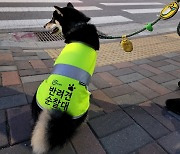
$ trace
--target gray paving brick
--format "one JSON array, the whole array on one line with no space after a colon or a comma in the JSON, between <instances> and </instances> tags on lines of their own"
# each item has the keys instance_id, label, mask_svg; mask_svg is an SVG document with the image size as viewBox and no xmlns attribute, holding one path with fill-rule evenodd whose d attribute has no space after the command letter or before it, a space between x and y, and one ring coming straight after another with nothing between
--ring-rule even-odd
<instances>
[{"instance_id":1,"label":"gray paving brick","mask_svg":"<svg viewBox=\"0 0 180 154\"><path fill-rule=\"evenodd\" d=\"M134 69L133 70L141 74L146 77L154 76L155 74L151 72L146 69L144 69L138 66L134 66L130 68Z\"/></svg>"},{"instance_id":2,"label":"gray paving brick","mask_svg":"<svg viewBox=\"0 0 180 154\"><path fill-rule=\"evenodd\" d=\"M89 102L91 102L90 107L88 113L88 120L98 117L105 114L103 111L104 110L96 105L97 104L92 103L92 101Z\"/></svg>"},{"instance_id":3,"label":"gray paving brick","mask_svg":"<svg viewBox=\"0 0 180 154\"><path fill-rule=\"evenodd\" d=\"M139 105L144 109L144 110L150 114L162 124L167 128L172 131L179 130L180 128L180 121L171 115L164 109L153 103L149 102L145 102L145 103Z\"/></svg>"},{"instance_id":4,"label":"gray paving brick","mask_svg":"<svg viewBox=\"0 0 180 154\"><path fill-rule=\"evenodd\" d=\"M52 59L45 59L47 60L42 60L45 65L49 68L52 68L54 64L54 60Z\"/></svg>"},{"instance_id":5,"label":"gray paving brick","mask_svg":"<svg viewBox=\"0 0 180 154\"><path fill-rule=\"evenodd\" d=\"M166 53L162 55L165 57L170 58L178 56L180 54L173 52L169 52L171 53Z\"/></svg>"},{"instance_id":6,"label":"gray paving brick","mask_svg":"<svg viewBox=\"0 0 180 154\"><path fill-rule=\"evenodd\" d=\"M102 73L97 73L100 77L106 81L110 86L117 86L123 84L122 82L112 75L110 73L106 72L100 72Z\"/></svg>"},{"instance_id":7,"label":"gray paving brick","mask_svg":"<svg viewBox=\"0 0 180 154\"><path fill-rule=\"evenodd\" d=\"M171 90L174 91L179 89L178 83L180 80L180 79L175 79L177 80L173 80L168 82L162 83L162 85Z\"/></svg>"},{"instance_id":8,"label":"gray paving brick","mask_svg":"<svg viewBox=\"0 0 180 154\"><path fill-rule=\"evenodd\" d=\"M135 152L131 153L134 154L169 154L163 150L158 144L153 142L153 143L148 144L142 147Z\"/></svg>"},{"instance_id":9,"label":"gray paving brick","mask_svg":"<svg viewBox=\"0 0 180 154\"><path fill-rule=\"evenodd\" d=\"M0 66L0 72L4 72L17 70L17 66Z\"/></svg>"},{"instance_id":10,"label":"gray paving brick","mask_svg":"<svg viewBox=\"0 0 180 154\"><path fill-rule=\"evenodd\" d=\"M13 57L18 57L31 56L36 56L38 55L34 52L16 52L12 53Z\"/></svg>"},{"instance_id":11,"label":"gray paving brick","mask_svg":"<svg viewBox=\"0 0 180 154\"><path fill-rule=\"evenodd\" d=\"M47 78L48 78L49 74L44 74L42 75L29 76L21 77L22 84L23 83L34 82L38 81L42 81Z\"/></svg>"},{"instance_id":12,"label":"gray paving brick","mask_svg":"<svg viewBox=\"0 0 180 154\"><path fill-rule=\"evenodd\" d=\"M142 109L141 107L137 106L132 106L130 107L129 107L123 110L127 111L125 112L127 113L144 129L155 139L157 139L169 133L170 131L159 122L155 119L149 114Z\"/></svg>"},{"instance_id":13,"label":"gray paving brick","mask_svg":"<svg viewBox=\"0 0 180 154\"><path fill-rule=\"evenodd\" d=\"M133 73L131 74L126 75L122 76L119 76L118 78L125 83L128 83L140 80L140 79L144 79L145 77L142 75L138 73Z\"/></svg>"},{"instance_id":14,"label":"gray paving brick","mask_svg":"<svg viewBox=\"0 0 180 154\"><path fill-rule=\"evenodd\" d=\"M151 60L147 59L140 59L132 61L133 63L138 65L142 64L146 64L152 62Z\"/></svg>"},{"instance_id":15,"label":"gray paving brick","mask_svg":"<svg viewBox=\"0 0 180 154\"><path fill-rule=\"evenodd\" d=\"M27 57L14 57L14 60L36 60L40 58L37 56L29 56Z\"/></svg>"},{"instance_id":16,"label":"gray paving brick","mask_svg":"<svg viewBox=\"0 0 180 154\"><path fill-rule=\"evenodd\" d=\"M170 81L175 79L177 78L167 73L163 73L155 76L150 77L151 79L158 83L162 83Z\"/></svg>"},{"instance_id":17,"label":"gray paving brick","mask_svg":"<svg viewBox=\"0 0 180 154\"><path fill-rule=\"evenodd\" d=\"M169 111L168 112L168 113L180 121L180 115L177 114L173 112Z\"/></svg>"},{"instance_id":18,"label":"gray paving brick","mask_svg":"<svg viewBox=\"0 0 180 154\"><path fill-rule=\"evenodd\" d=\"M130 67L136 65L131 62L119 62L121 63L116 63L112 65L119 69L122 68Z\"/></svg>"},{"instance_id":19,"label":"gray paving brick","mask_svg":"<svg viewBox=\"0 0 180 154\"><path fill-rule=\"evenodd\" d=\"M108 65L106 66L96 67L95 69L95 73L98 72L104 72L116 69L114 66Z\"/></svg>"},{"instance_id":20,"label":"gray paving brick","mask_svg":"<svg viewBox=\"0 0 180 154\"><path fill-rule=\"evenodd\" d=\"M102 88L112 87L111 86L111 85L103 79L97 74L94 74L91 79L91 83L95 85L96 87L101 89Z\"/></svg>"},{"instance_id":21,"label":"gray paving brick","mask_svg":"<svg viewBox=\"0 0 180 154\"><path fill-rule=\"evenodd\" d=\"M0 87L0 97L4 97L13 95L22 94L23 92L23 90L22 85L16 85L12 86Z\"/></svg>"},{"instance_id":22,"label":"gray paving brick","mask_svg":"<svg viewBox=\"0 0 180 154\"><path fill-rule=\"evenodd\" d=\"M12 52L8 49L0 49L0 53L10 53Z\"/></svg>"},{"instance_id":23,"label":"gray paving brick","mask_svg":"<svg viewBox=\"0 0 180 154\"><path fill-rule=\"evenodd\" d=\"M148 143L152 141L152 139L142 128L137 125L133 124L126 128L101 139L101 142L106 150L108 154L126 154L132 152L138 148L139 148Z\"/></svg>"},{"instance_id":24,"label":"gray paving brick","mask_svg":"<svg viewBox=\"0 0 180 154\"><path fill-rule=\"evenodd\" d=\"M31 103L32 101L32 99L34 95L37 90L37 89L39 86L41 82L29 82L31 83L27 83L23 84L24 91L26 95L28 103Z\"/></svg>"},{"instance_id":25,"label":"gray paving brick","mask_svg":"<svg viewBox=\"0 0 180 154\"><path fill-rule=\"evenodd\" d=\"M99 142L94 135L90 129L87 124L83 124L80 128L79 131L76 135L72 140L72 143L75 149L78 154L93 154L91 153L98 154L104 154L106 153L102 147ZM85 144L82 144L83 143Z\"/></svg>"},{"instance_id":26,"label":"gray paving brick","mask_svg":"<svg viewBox=\"0 0 180 154\"><path fill-rule=\"evenodd\" d=\"M171 64L169 65L164 66L157 68L165 72L174 71L172 70L177 70L179 67Z\"/></svg>"},{"instance_id":27,"label":"gray paving brick","mask_svg":"<svg viewBox=\"0 0 180 154\"><path fill-rule=\"evenodd\" d=\"M178 91L176 92L168 93L168 94L161 96L158 97L153 99L153 102L160 105L161 106L165 106L165 102L167 99L178 98L179 98L180 94L180 92Z\"/></svg>"},{"instance_id":28,"label":"gray paving brick","mask_svg":"<svg viewBox=\"0 0 180 154\"><path fill-rule=\"evenodd\" d=\"M14 53L15 52L23 52L22 48L18 47L14 47L10 48L10 51Z\"/></svg>"},{"instance_id":29,"label":"gray paving brick","mask_svg":"<svg viewBox=\"0 0 180 154\"><path fill-rule=\"evenodd\" d=\"M135 71L129 68L121 68L123 69L118 69L110 71L108 72L110 73L114 76L118 77L118 76L130 74L130 73L134 73Z\"/></svg>"},{"instance_id":30,"label":"gray paving brick","mask_svg":"<svg viewBox=\"0 0 180 154\"><path fill-rule=\"evenodd\" d=\"M167 57L161 55L157 55L159 56L156 56L148 58L150 60L155 62L158 61L167 59Z\"/></svg>"},{"instance_id":31,"label":"gray paving brick","mask_svg":"<svg viewBox=\"0 0 180 154\"><path fill-rule=\"evenodd\" d=\"M7 110L8 120L9 127L10 131L10 139L11 145L15 144L16 143L20 143L20 142L28 140L30 137L32 129L31 124L32 119L30 106L29 105L25 105L27 106L20 107L9 109Z\"/></svg>"},{"instance_id":32,"label":"gray paving brick","mask_svg":"<svg viewBox=\"0 0 180 154\"><path fill-rule=\"evenodd\" d=\"M32 67L32 66L29 61L25 60L27 61L16 61L16 64L18 68L18 70L31 69Z\"/></svg>"},{"instance_id":33,"label":"gray paving brick","mask_svg":"<svg viewBox=\"0 0 180 154\"><path fill-rule=\"evenodd\" d=\"M123 95L136 91L134 89L127 85L119 85L121 86L117 86L109 88L103 89L103 93L104 92L110 97L114 97Z\"/></svg>"},{"instance_id":34,"label":"gray paving brick","mask_svg":"<svg viewBox=\"0 0 180 154\"><path fill-rule=\"evenodd\" d=\"M180 56L176 56L170 59L177 61L178 62L180 62Z\"/></svg>"},{"instance_id":35,"label":"gray paving brick","mask_svg":"<svg viewBox=\"0 0 180 154\"><path fill-rule=\"evenodd\" d=\"M159 84L147 78L139 81L139 82L143 84L145 86L156 92L161 95L162 95L172 92L170 90Z\"/></svg>"},{"instance_id":36,"label":"gray paving brick","mask_svg":"<svg viewBox=\"0 0 180 154\"><path fill-rule=\"evenodd\" d=\"M20 95L15 95L11 96L3 97L0 98L0 109L5 109L18 106L27 104L27 100L26 99L25 94L18 94Z\"/></svg>"},{"instance_id":37,"label":"gray paving brick","mask_svg":"<svg viewBox=\"0 0 180 154\"><path fill-rule=\"evenodd\" d=\"M133 92L135 93L131 93L124 95L116 97L113 98L114 101L122 107L124 108L125 107L132 105L141 103L147 100L148 99L139 93L137 92Z\"/></svg>"},{"instance_id":38,"label":"gray paving brick","mask_svg":"<svg viewBox=\"0 0 180 154\"><path fill-rule=\"evenodd\" d=\"M99 117L91 120L89 122L90 125L97 135L97 136L101 138L110 134L114 132L122 129L132 124L133 122L133 120L128 116L127 115L127 114L122 111L115 111L117 112L113 112L109 114L107 114L104 116Z\"/></svg>"},{"instance_id":39,"label":"gray paving brick","mask_svg":"<svg viewBox=\"0 0 180 154\"><path fill-rule=\"evenodd\" d=\"M38 55L39 59L51 59L51 58L48 54L47 52L37 52L37 57Z\"/></svg>"},{"instance_id":40,"label":"gray paving brick","mask_svg":"<svg viewBox=\"0 0 180 154\"><path fill-rule=\"evenodd\" d=\"M64 147L60 149L60 148L53 149L53 150L47 153L48 154L76 154L76 153L72 145L68 142Z\"/></svg>"},{"instance_id":41,"label":"gray paving brick","mask_svg":"<svg viewBox=\"0 0 180 154\"><path fill-rule=\"evenodd\" d=\"M168 62L176 66L180 67L180 62L175 61L170 59L167 59L166 62Z\"/></svg>"},{"instance_id":42,"label":"gray paving brick","mask_svg":"<svg viewBox=\"0 0 180 154\"><path fill-rule=\"evenodd\" d=\"M30 146L25 143L20 143L22 144L19 144L5 148L0 150L0 154L13 154L11 153L16 154L32 154L32 151Z\"/></svg>"},{"instance_id":43,"label":"gray paving brick","mask_svg":"<svg viewBox=\"0 0 180 154\"><path fill-rule=\"evenodd\" d=\"M169 62L165 61L159 61L155 62L147 63L153 67L156 67L154 68L165 66L171 64Z\"/></svg>"},{"instance_id":44,"label":"gray paving brick","mask_svg":"<svg viewBox=\"0 0 180 154\"><path fill-rule=\"evenodd\" d=\"M158 140L158 143L165 149L170 153L173 154L179 154L180 152L180 133L178 132L174 132L170 134L166 136L165 136Z\"/></svg>"},{"instance_id":45,"label":"gray paving brick","mask_svg":"<svg viewBox=\"0 0 180 154\"><path fill-rule=\"evenodd\" d=\"M0 115L1 119L0 117L0 123L2 123L6 121L5 110L0 110Z\"/></svg>"},{"instance_id":46,"label":"gray paving brick","mask_svg":"<svg viewBox=\"0 0 180 154\"><path fill-rule=\"evenodd\" d=\"M2 77L0 72L0 88L2 85ZM0 92L0 94L1 94L1 93Z\"/></svg>"},{"instance_id":47,"label":"gray paving brick","mask_svg":"<svg viewBox=\"0 0 180 154\"><path fill-rule=\"evenodd\" d=\"M0 66L14 66L15 64L15 62L13 61L0 61Z\"/></svg>"},{"instance_id":48,"label":"gray paving brick","mask_svg":"<svg viewBox=\"0 0 180 154\"><path fill-rule=\"evenodd\" d=\"M169 72L168 73L178 78L179 80L180 78L180 69L178 70L177 70Z\"/></svg>"},{"instance_id":49,"label":"gray paving brick","mask_svg":"<svg viewBox=\"0 0 180 154\"><path fill-rule=\"evenodd\" d=\"M5 111L4 110L0 110L0 147L3 147L8 145L8 140L6 126L6 122Z\"/></svg>"},{"instance_id":50,"label":"gray paving brick","mask_svg":"<svg viewBox=\"0 0 180 154\"><path fill-rule=\"evenodd\" d=\"M133 88L135 89L146 97L150 99L154 98L160 95L156 92L145 86L139 82L135 82L128 84Z\"/></svg>"},{"instance_id":51,"label":"gray paving brick","mask_svg":"<svg viewBox=\"0 0 180 154\"><path fill-rule=\"evenodd\" d=\"M164 72L156 68L151 66L148 64L142 64L138 66L149 71L155 74L160 74Z\"/></svg>"},{"instance_id":52,"label":"gray paving brick","mask_svg":"<svg viewBox=\"0 0 180 154\"><path fill-rule=\"evenodd\" d=\"M94 90L96 91L92 91L93 98L91 99L91 103L92 102L101 108L102 108L105 113L109 113L120 109L118 105L110 98L106 95L100 90Z\"/></svg>"},{"instance_id":53,"label":"gray paving brick","mask_svg":"<svg viewBox=\"0 0 180 154\"><path fill-rule=\"evenodd\" d=\"M97 89L97 87L91 83L90 82L88 89L90 91L98 90Z\"/></svg>"},{"instance_id":54,"label":"gray paving brick","mask_svg":"<svg viewBox=\"0 0 180 154\"><path fill-rule=\"evenodd\" d=\"M28 76L39 75L46 74L50 73L50 70L47 68L36 68L38 69L33 69L19 70L19 74L21 77Z\"/></svg>"}]
</instances>

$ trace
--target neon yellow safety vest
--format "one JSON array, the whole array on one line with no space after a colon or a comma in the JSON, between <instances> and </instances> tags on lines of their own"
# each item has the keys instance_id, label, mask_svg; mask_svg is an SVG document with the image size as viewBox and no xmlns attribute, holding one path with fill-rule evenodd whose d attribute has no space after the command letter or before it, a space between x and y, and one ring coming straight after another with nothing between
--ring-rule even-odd
<instances>
[{"instance_id":1,"label":"neon yellow safety vest","mask_svg":"<svg viewBox=\"0 0 180 154\"><path fill-rule=\"evenodd\" d=\"M97 55L96 51L90 47L82 43L78 42L79 43L73 43L67 44L58 57L55 62L53 71L49 77L41 83L37 91L36 99L39 106L43 109L52 109L64 111L73 116L74 118L79 117L87 111L89 107L89 98L90 94L86 87L79 83L87 85L89 84L89 80L93 73L95 68Z\"/></svg>"}]
</instances>

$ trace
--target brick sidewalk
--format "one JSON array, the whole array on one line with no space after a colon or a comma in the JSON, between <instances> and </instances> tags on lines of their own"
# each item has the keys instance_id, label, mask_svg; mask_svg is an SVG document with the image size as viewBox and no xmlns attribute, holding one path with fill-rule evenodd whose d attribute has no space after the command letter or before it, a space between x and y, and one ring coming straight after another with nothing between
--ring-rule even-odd
<instances>
[{"instance_id":1,"label":"brick sidewalk","mask_svg":"<svg viewBox=\"0 0 180 154\"><path fill-rule=\"evenodd\" d=\"M175 51L173 47L172 50L166 53L141 59L117 63L117 62L97 67L91 82L90 87L93 97L89 114L89 121L80 128L76 136L58 153L69 154L103 154L107 153L114 154L164 154L168 153L172 154L176 154L180 153L180 117L175 115L169 114L164 107L164 103L166 99L171 98L180 97L180 92L176 84L180 79L180 49ZM19 48L13 48L9 50L0 50L0 149L0 154L32 154L29 142L31 130L31 118L30 105L33 95L41 81L48 76L52 68L54 61L45 50L36 50L30 51ZM155 46L157 42L155 41L150 45ZM154 37L156 40L160 36Z\"/></svg>"}]
</instances>

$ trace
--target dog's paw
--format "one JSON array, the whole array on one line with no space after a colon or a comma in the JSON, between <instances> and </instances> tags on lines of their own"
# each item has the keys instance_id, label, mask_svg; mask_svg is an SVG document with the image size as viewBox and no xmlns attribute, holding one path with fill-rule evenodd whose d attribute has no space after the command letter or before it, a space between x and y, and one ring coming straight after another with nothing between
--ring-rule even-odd
<instances>
[{"instance_id":1,"label":"dog's paw","mask_svg":"<svg viewBox=\"0 0 180 154\"><path fill-rule=\"evenodd\" d=\"M70 85L72 84L69 84L68 90L72 91L77 88L74 87L74 84Z\"/></svg>"}]
</instances>

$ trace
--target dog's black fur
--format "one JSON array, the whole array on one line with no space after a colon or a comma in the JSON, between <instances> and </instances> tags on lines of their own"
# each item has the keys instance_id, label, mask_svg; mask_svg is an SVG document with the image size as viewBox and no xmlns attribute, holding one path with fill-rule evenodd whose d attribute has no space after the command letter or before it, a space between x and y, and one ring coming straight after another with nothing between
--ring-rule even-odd
<instances>
[{"instance_id":1,"label":"dog's black fur","mask_svg":"<svg viewBox=\"0 0 180 154\"><path fill-rule=\"evenodd\" d=\"M39 129L38 123L40 123L43 118L41 118L42 113L46 110L41 110L37 104L36 99L36 95L35 93L32 103L32 113L34 121L36 122L32 136L31 144L34 152L39 154L44 153L50 150L51 150L57 146L62 147L66 142L68 140L72 137L75 131L85 119L87 115L87 112L81 117L77 119L73 119L73 117L65 112L57 111L53 110L51 111L47 111L49 119L45 125L45 126L42 127L48 126L46 128L42 128L43 130L45 129L43 142L39 138L42 136L35 136L41 134L35 133L35 129ZM45 25L46 28L47 24L53 24L58 21L62 28L62 32L65 38L65 43L77 42L81 42L86 44L96 50L99 50L99 40L96 28L94 25L87 23L90 19L91 18L87 17L82 13L75 9L71 3L67 3L67 7L61 8L55 6L55 10L51 21ZM36 139L32 139L37 137L37 142ZM48 144L48 147L44 147L47 146ZM45 145L42 144L45 143Z\"/></svg>"}]
</instances>

